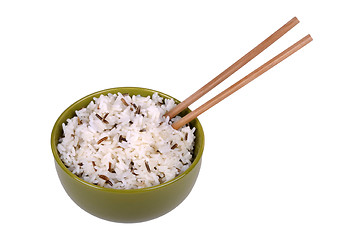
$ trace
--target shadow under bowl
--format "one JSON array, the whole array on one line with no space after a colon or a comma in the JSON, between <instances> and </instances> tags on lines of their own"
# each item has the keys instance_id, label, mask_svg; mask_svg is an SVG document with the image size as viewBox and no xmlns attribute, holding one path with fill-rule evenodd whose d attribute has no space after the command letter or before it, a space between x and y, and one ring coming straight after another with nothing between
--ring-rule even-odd
<instances>
[{"instance_id":1,"label":"shadow under bowl","mask_svg":"<svg viewBox=\"0 0 361 240\"><path fill-rule=\"evenodd\" d=\"M55 123L51 135L51 148L54 156L56 169L59 178L65 190L71 199L80 207L87 212L93 215L106 220L117 222L140 222L150 220L156 218L165 214L177 207L188 195L192 189L198 176L201 165L201 160L204 147L204 133L200 123L197 118L190 123L191 127L195 127L195 142L193 156L193 162L189 168L183 173L171 180L155 186L145 188L124 190L101 187L85 181L74 174L64 165L60 158L57 148L58 141L63 132L62 125L68 118L72 118L75 114L75 111L87 106L94 98L110 93L115 94L119 92L131 95L151 96L156 92L162 97L171 99L172 97L160 92L149 89L133 87L121 87L115 88L107 89L93 93L77 101L65 110L60 116ZM191 111L187 109L182 112L178 115L183 116ZM173 98L177 104L179 101Z\"/></svg>"}]
</instances>

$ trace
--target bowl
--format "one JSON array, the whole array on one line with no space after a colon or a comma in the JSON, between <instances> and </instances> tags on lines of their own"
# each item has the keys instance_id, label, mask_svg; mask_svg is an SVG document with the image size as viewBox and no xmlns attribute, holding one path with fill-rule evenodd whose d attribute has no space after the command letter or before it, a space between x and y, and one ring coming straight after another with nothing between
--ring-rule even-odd
<instances>
[{"instance_id":1,"label":"bowl","mask_svg":"<svg viewBox=\"0 0 361 240\"><path fill-rule=\"evenodd\" d=\"M59 156L57 149L58 141L62 134L62 123L75 115L75 111L85 107L96 97L110 93L115 94L119 92L131 95L151 96L156 92L163 98L171 98L173 97L155 90L133 87L121 87L103 90L93 93L80 99L67 108L59 117L55 123L51 135L51 147L55 162L56 170L61 183L66 192L73 201L81 208L87 212L95 216L109 221L129 223L140 222L150 220L161 216L169 212L178 206L188 195L191 191L197 179L201 165L201 160L204 147L204 133L201 125L197 118L190 122L191 127L196 127L195 136L196 136L193 157L193 162L187 170L175 178L167 182L155 186L138 189L126 189L126 190L101 187L85 181L74 174L64 165ZM183 116L191 111L187 109L182 112L178 115ZM180 102L173 98L178 103Z\"/></svg>"}]
</instances>

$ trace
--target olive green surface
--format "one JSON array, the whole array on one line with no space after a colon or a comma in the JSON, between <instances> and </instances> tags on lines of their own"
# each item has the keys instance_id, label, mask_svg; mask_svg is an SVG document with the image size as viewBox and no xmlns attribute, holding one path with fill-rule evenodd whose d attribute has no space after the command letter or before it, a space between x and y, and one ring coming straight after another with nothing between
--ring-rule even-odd
<instances>
[{"instance_id":1,"label":"olive green surface","mask_svg":"<svg viewBox=\"0 0 361 240\"><path fill-rule=\"evenodd\" d=\"M120 190L101 187L87 182L70 172L60 159L59 154L56 147L59 139L62 135L62 123L75 115L75 111L87 106L92 101L94 97L98 97L102 94L105 95L109 93L127 93L131 95L151 96L156 91L160 96L166 98L172 98L170 96L154 90L132 87L124 87L103 90L89 95L79 100L73 104L62 113L54 125L51 136L51 146L55 161L56 169L60 180L66 192L75 203L83 209L93 215L106 220L117 222L141 222L156 218L170 211L179 205L188 195L192 189L196 181L201 165L201 159L204 147L204 135L202 127L197 118L189 124L193 127L197 127L195 132L196 138L192 164L186 171L172 180L156 186L140 189ZM182 116L191 111L187 109L178 115ZM180 102L173 98L178 103Z\"/></svg>"}]
</instances>

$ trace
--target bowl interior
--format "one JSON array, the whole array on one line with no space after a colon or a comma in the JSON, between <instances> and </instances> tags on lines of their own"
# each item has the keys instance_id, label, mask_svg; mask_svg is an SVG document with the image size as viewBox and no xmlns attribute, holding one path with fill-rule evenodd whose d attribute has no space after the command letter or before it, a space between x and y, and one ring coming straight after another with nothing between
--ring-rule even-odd
<instances>
[{"instance_id":1,"label":"bowl interior","mask_svg":"<svg viewBox=\"0 0 361 240\"><path fill-rule=\"evenodd\" d=\"M128 192L147 191L151 190L155 188L160 188L171 184L176 181L180 179L190 172L194 167L199 162L203 152L204 146L204 133L201 125L198 119L194 119L194 120L190 122L190 126L196 128L195 135L196 136L194 149L193 156L193 162L189 168L184 172L175 178L171 180L161 184L154 186L145 188L137 189L125 189L127 190L107 188L99 186L89 183L72 173L63 163L60 158L57 148L58 141L61 136L63 132L62 127L62 123L65 123L68 118L72 118L75 114L75 111L87 106L93 99L94 97L98 97L103 94L104 95L110 93L115 94L119 92L123 94L127 93L130 95L140 95L144 97L153 95L156 91L160 97L171 99L172 98L178 104L180 101L166 94L153 90L144 88L130 87L121 87L119 88L115 88L107 89L90 94L77 101L66 109L60 116L55 123L52 131L51 138L51 146L53 154L57 164L68 174L72 177L86 185L104 191ZM187 109L183 111L178 115L183 116L190 112L190 109Z\"/></svg>"}]
</instances>

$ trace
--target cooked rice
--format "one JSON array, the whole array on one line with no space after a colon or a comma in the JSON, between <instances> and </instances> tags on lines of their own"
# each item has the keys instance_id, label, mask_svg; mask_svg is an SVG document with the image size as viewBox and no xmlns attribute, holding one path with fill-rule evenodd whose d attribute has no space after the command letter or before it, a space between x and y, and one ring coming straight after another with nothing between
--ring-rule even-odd
<instances>
[{"instance_id":1,"label":"cooked rice","mask_svg":"<svg viewBox=\"0 0 361 240\"><path fill-rule=\"evenodd\" d=\"M64 135L60 138L57 148L60 154L60 158L69 170L86 181L100 186L119 189L133 189L153 186L171 180L186 170L191 164L196 129L185 126L177 130L171 127L172 122L179 120L179 116L170 120L162 116L176 105L173 99L164 99L155 92L152 97L133 96L117 94L102 95L91 102L87 107L77 111L75 116L62 125Z\"/></svg>"}]
</instances>

